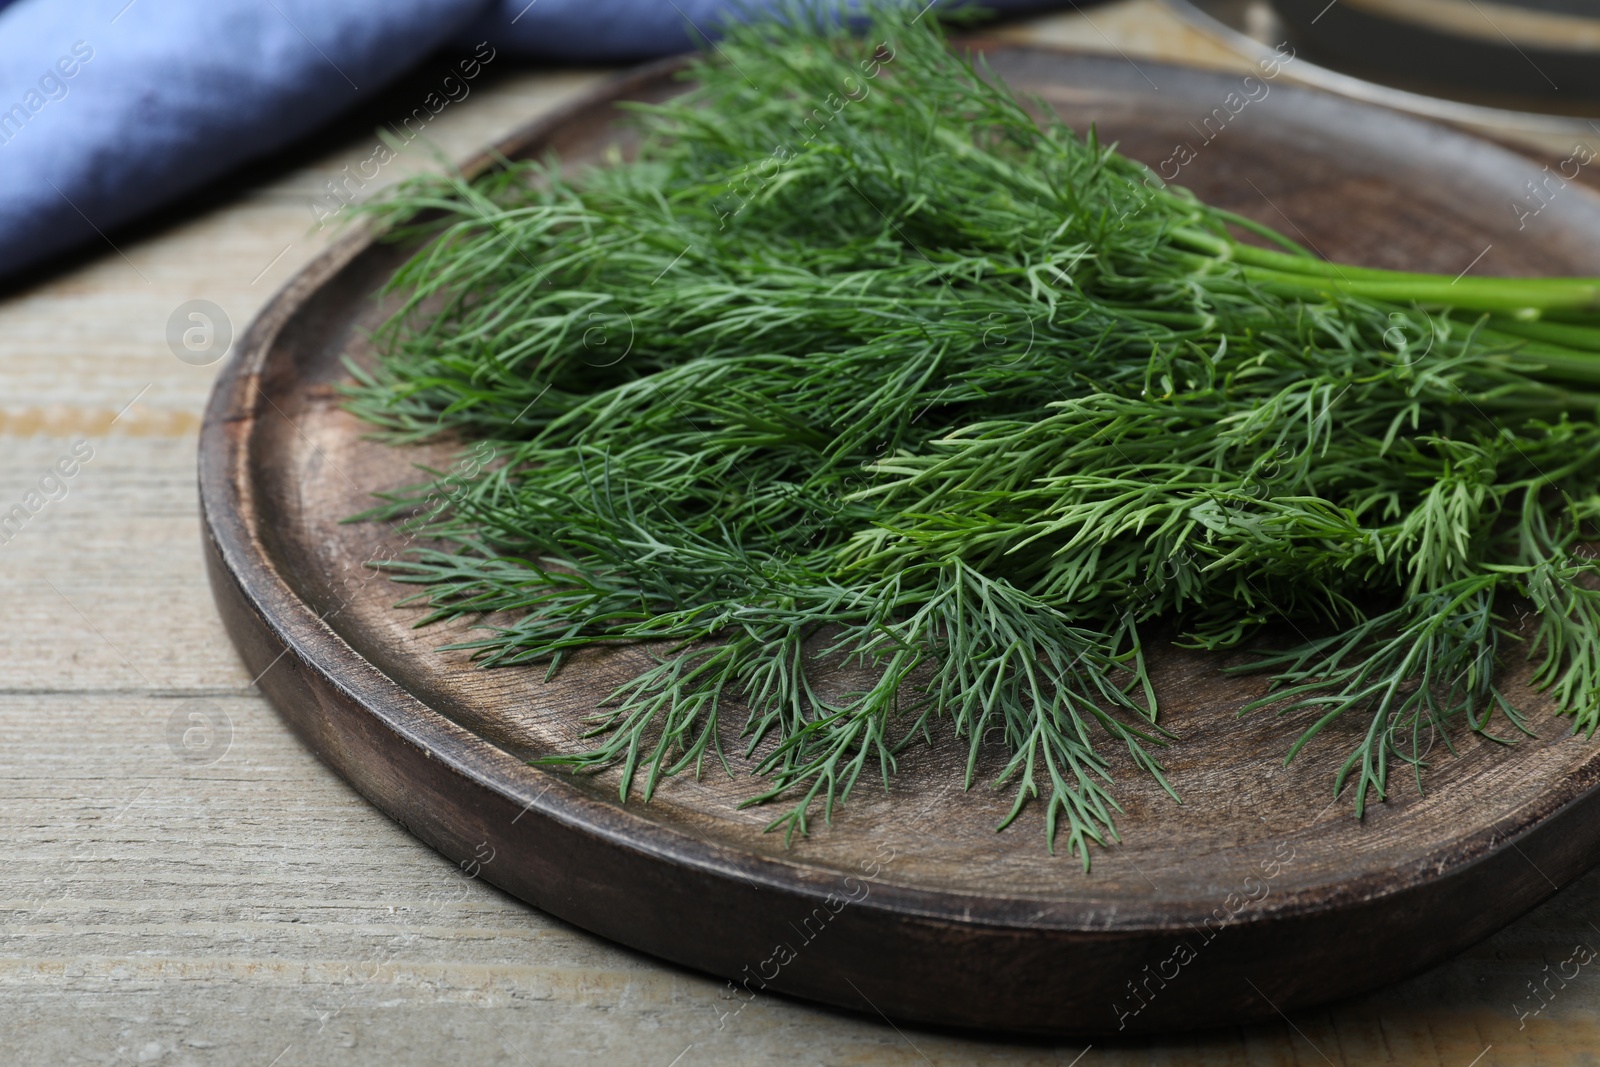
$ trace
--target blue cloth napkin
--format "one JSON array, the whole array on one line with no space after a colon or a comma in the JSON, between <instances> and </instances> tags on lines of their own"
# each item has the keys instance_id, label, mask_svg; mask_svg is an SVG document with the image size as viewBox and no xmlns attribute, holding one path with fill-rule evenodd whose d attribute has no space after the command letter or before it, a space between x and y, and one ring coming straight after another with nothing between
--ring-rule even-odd
<instances>
[{"instance_id":1,"label":"blue cloth napkin","mask_svg":"<svg viewBox=\"0 0 1600 1067\"><path fill-rule=\"evenodd\" d=\"M158 207L174 202L243 163L270 155L386 86L441 46L491 49L521 58L620 61L685 51L699 33L711 34L736 9L726 0L388 0L378 5L366 0L0 0L0 278L16 281L31 265L82 245L111 245L110 232ZM991 10L1047 7L1050 0L988 0Z\"/></svg>"}]
</instances>

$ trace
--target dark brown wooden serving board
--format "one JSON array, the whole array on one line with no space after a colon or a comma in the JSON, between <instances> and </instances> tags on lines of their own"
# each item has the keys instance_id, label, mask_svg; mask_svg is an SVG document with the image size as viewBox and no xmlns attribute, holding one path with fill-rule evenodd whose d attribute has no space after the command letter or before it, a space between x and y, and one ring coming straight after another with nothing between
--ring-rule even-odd
<instances>
[{"instance_id":1,"label":"dark brown wooden serving board","mask_svg":"<svg viewBox=\"0 0 1600 1067\"><path fill-rule=\"evenodd\" d=\"M1182 806L1120 766L1123 844L1095 851L1090 874L1074 858L1046 853L1038 809L996 834L1009 798L986 787L959 790L961 755L947 746L911 752L889 795L866 783L834 822L790 847L762 830L770 812L735 809L755 783L718 774L672 780L650 804L618 802L615 774L579 779L525 765L528 758L578 747L581 718L645 660L643 649L577 659L548 685L539 669L478 670L462 654L435 652L455 631L411 628L418 612L393 608L401 590L362 566L403 546L388 525L339 523L372 502L367 492L416 480L412 463L449 464L448 450L391 448L368 440L334 395L343 357L369 358L364 333L385 311L373 295L404 253L356 234L304 270L261 313L216 387L201 434L200 485L212 582L221 613L252 674L306 743L369 799L433 847L521 899L600 935L734 982L724 1005L731 1018L750 997L784 993L902 1020L1020 1032L1144 1032L1256 1019L1393 981L1444 959L1522 914L1600 858L1600 745L1573 738L1540 697L1514 685L1541 737L1506 748L1462 735L1455 758L1434 742L1424 796L1400 773L1391 799L1357 822L1349 799L1331 802L1331 776L1359 727L1333 727L1290 768L1281 759L1304 722L1233 714L1263 683L1220 676L1205 656L1159 652L1164 721L1181 739L1164 754ZM1329 255L1361 263L1447 272L1600 274L1600 197L1573 184L1543 198L1536 216L1516 212L1540 166L1463 133L1267 79L997 45L989 57L1000 75L1169 174L1211 201L1274 225ZM618 139L616 100L662 98L674 89L669 64L647 68L524 130L499 148L512 158L554 151L569 161L592 160Z\"/></svg>"}]
</instances>

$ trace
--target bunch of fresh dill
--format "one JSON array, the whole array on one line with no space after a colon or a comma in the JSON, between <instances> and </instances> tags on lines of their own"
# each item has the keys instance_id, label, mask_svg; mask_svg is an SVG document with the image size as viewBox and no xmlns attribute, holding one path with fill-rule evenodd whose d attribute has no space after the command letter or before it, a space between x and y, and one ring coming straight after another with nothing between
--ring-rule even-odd
<instances>
[{"instance_id":1,"label":"bunch of fresh dill","mask_svg":"<svg viewBox=\"0 0 1600 1067\"><path fill-rule=\"evenodd\" d=\"M1096 141L1032 114L994 77L948 49L936 24L895 5L867 4L864 37L801 10L734 31L690 70L682 98L637 110L644 139L636 158L567 175L551 163L503 165L480 179L413 183L378 208L393 238L427 241L391 282L404 304L378 336L382 357L347 389L349 407L402 443L438 434L493 440L504 461L442 496L431 482L389 497L379 514L407 516L436 545L382 564L396 581L422 584L432 620L499 613L468 648L487 664L560 664L573 649L648 642L655 664L616 692L592 724L593 751L550 761L585 770L621 764L623 793L723 757L718 719L736 709L766 800L793 801L772 827L805 833L809 816L844 800L865 770L888 780L904 747L937 729L965 739L969 787L985 744L1004 743L1015 813L1036 796L1073 853L1114 836L1107 744L1166 784L1153 750L1165 742L1141 643L1155 631L1210 649L1235 649L1265 627L1318 635L1264 657L1282 711L1307 715L1298 749L1339 715L1368 721L1335 786L1353 781L1357 810L1385 792L1393 758L1421 765L1415 735L1455 718L1487 733L1496 714L1526 729L1496 683L1496 668L1519 640L1509 605L1537 609L1536 676L1588 732L1600 718L1600 596L1579 533L1600 511L1600 396L1600 290L1589 280L1452 279L1328 265L1263 227L1205 205Z\"/></svg>"}]
</instances>

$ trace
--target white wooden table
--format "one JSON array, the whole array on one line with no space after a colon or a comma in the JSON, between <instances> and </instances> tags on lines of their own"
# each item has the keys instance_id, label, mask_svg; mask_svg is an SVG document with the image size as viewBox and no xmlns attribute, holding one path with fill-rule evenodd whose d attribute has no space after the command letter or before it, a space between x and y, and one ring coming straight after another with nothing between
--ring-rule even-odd
<instances>
[{"instance_id":1,"label":"white wooden table","mask_svg":"<svg viewBox=\"0 0 1600 1067\"><path fill-rule=\"evenodd\" d=\"M471 879L374 810L295 741L256 690L219 627L201 565L194 473L197 422L217 367L180 362L166 343L168 317L183 301L206 299L223 308L237 335L270 294L328 242L309 206L336 173L373 154L370 117L240 184L232 195L207 195L0 300L0 516L42 487L51 496L0 548L0 1064L219 1065L448 1064L905 1064L1437 1064L1594 1063L1600 1046L1600 962L1556 978L1578 943L1600 946L1600 872L1586 877L1498 936L1419 978L1348 1003L1264 1024L1154 1042L1003 1043L900 1027L765 996L719 1030L723 984L598 940ZM460 158L604 77L605 71L528 72L503 62L429 125L429 136L446 156ZM1224 65L1236 62L1149 0L1124 1L1011 29L1027 39ZM382 182L434 165L416 143L383 170ZM79 440L94 454L59 482L46 477ZM415 87L393 91L383 105L399 118L419 103Z\"/></svg>"}]
</instances>

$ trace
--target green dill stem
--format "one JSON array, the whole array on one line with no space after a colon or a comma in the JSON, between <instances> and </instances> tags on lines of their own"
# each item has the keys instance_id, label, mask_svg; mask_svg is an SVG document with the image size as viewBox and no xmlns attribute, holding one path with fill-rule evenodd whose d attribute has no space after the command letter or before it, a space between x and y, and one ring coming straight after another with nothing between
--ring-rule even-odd
<instances>
[{"instance_id":1,"label":"green dill stem","mask_svg":"<svg viewBox=\"0 0 1600 1067\"><path fill-rule=\"evenodd\" d=\"M1529 321L1510 317L1490 316L1489 326L1498 333L1514 335L1526 339L1546 342L1569 349L1600 353L1600 327L1543 321Z\"/></svg>"},{"instance_id":2,"label":"green dill stem","mask_svg":"<svg viewBox=\"0 0 1600 1067\"><path fill-rule=\"evenodd\" d=\"M1401 305L1419 305L1485 312L1522 313L1549 311L1600 311L1600 286L1580 279L1494 279L1491 285L1464 286L1439 276L1395 274L1383 279L1357 276L1339 277L1336 272L1293 273L1246 265L1243 272L1269 292L1302 299L1343 295L1360 297Z\"/></svg>"},{"instance_id":3,"label":"green dill stem","mask_svg":"<svg viewBox=\"0 0 1600 1067\"><path fill-rule=\"evenodd\" d=\"M1473 276L1456 278L1435 274L1403 272L1333 263L1305 256L1258 248L1227 238L1187 228L1173 230L1175 243L1201 252L1213 258L1243 264L1249 277L1267 283L1268 290L1298 297L1340 293L1400 304L1419 304L1488 312L1600 312L1600 280L1579 278L1548 278L1526 279Z\"/></svg>"},{"instance_id":4,"label":"green dill stem","mask_svg":"<svg viewBox=\"0 0 1600 1067\"><path fill-rule=\"evenodd\" d=\"M1487 328L1479 331L1478 336L1482 342L1505 346L1507 351L1496 355L1503 363L1541 380L1591 385L1600 384L1600 354L1534 341Z\"/></svg>"}]
</instances>

